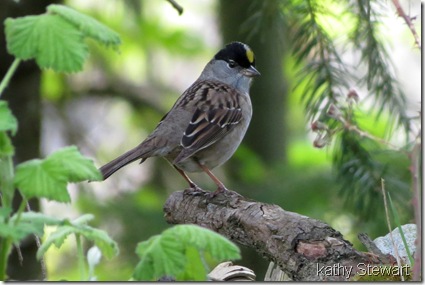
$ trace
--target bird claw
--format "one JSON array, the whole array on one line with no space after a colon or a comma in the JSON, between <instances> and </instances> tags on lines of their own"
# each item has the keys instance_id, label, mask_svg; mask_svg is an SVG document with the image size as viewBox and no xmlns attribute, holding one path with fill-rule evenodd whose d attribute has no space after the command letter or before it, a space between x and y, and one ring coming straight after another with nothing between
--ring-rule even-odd
<instances>
[{"instance_id":1,"label":"bird claw","mask_svg":"<svg viewBox=\"0 0 425 285\"><path fill-rule=\"evenodd\" d=\"M191 187L184 190L184 194L188 195L197 196L201 195L201 194L206 192L201 188L195 184L189 186Z\"/></svg>"},{"instance_id":2,"label":"bird claw","mask_svg":"<svg viewBox=\"0 0 425 285\"><path fill-rule=\"evenodd\" d=\"M213 192L208 193L207 196L208 199L212 199L218 195L219 194L224 193L228 191L230 191L225 187L224 186L222 187L217 188L217 190Z\"/></svg>"}]
</instances>

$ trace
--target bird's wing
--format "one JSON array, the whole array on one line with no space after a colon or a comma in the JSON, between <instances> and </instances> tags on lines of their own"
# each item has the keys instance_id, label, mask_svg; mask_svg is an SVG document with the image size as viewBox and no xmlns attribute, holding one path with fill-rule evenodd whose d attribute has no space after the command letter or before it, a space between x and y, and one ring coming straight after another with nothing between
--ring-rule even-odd
<instances>
[{"instance_id":1,"label":"bird's wing","mask_svg":"<svg viewBox=\"0 0 425 285\"><path fill-rule=\"evenodd\" d=\"M182 137L181 142L183 149L174 162L177 163L189 157L199 151L213 144L222 138L238 124L242 121L242 112L239 99L240 95L238 91L230 86L216 82L204 82L196 91L192 102L196 102L196 108L192 118Z\"/></svg>"}]
</instances>

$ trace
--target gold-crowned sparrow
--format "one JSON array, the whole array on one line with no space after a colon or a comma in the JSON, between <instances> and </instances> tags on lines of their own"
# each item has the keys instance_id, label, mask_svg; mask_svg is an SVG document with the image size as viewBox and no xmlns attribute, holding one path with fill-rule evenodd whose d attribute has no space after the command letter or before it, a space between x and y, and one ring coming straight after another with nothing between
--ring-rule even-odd
<instances>
[{"instance_id":1,"label":"gold-crowned sparrow","mask_svg":"<svg viewBox=\"0 0 425 285\"><path fill-rule=\"evenodd\" d=\"M232 42L219 51L207 64L199 77L180 97L169 112L164 116L155 129L142 143L100 168L101 173L105 179L124 166L136 160L144 161L148 158L157 156L166 158L185 179L193 190L200 190L196 185L184 172L199 172L203 171L208 174L219 188L212 194L227 190L223 183L210 170L221 165L231 157L240 144L246 132L252 116L252 108L249 93L252 78L261 74L255 68L254 54L249 46L240 42Z\"/></svg>"}]
</instances>

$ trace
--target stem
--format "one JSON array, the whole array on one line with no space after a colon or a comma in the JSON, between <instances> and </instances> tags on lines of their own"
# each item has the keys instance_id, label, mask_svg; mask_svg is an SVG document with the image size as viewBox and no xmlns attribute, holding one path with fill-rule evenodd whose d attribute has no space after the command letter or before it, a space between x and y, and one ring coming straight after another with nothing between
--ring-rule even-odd
<instances>
[{"instance_id":1,"label":"stem","mask_svg":"<svg viewBox=\"0 0 425 285\"><path fill-rule=\"evenodd\" d=\"M395 244L394 239L392 233L392 229L391 225L390 220L388 209L386 194L385 189L385 183L383 178L381 178L381 188L383 196L385 213L386 218L389 231L389 234L394 251L395 257L396 257L397 265L400 269L401 267L401 263L397 248ZM401 273L400 278L401 276L401 281L404 281L404 277Z\"/></svg>"},{"instance_id":2,"label":"stem","mask_svg":"<svg viewBox=\"0 0 425 285\"><path fill-rule=\"evenodd\" d=\"M5 280L6 278L6 271L8 260L8 258L12 244L12 240L11 238L1 239L0 256L0 280Z\"/></svg>"},{"instance_id":3,"label":"stem","mask_svg":"<svg viewBox=\"0 0 425 285\"><path fill-rule=\"evenodd\" d=\"M0 157L0 180L1 202L1 207L12 209L12 201L14 190L13 183L14 171L12 157L10 156ZM10 236L6 238L0 239L0 280L6 280L6 274L8 259L12 246L13 240ZM10 217L6 217L3 223L10 223ZM2 83L3 84L5 80L3 80Z\"/></svg>"},{"instance_id":4,"label":"stem","mask_svg":"<svg viewBox=\"0 0 425 285\"><path fill-rule=\"evenodd\" d=\"M403 9L401 5L398 0L394 0L392 1L397 11L398 15L402 18L403 18L410 30L414 38L415 42L419 49L421 49L421 46L420 39L413 24L411 20L411 17L407 15L406 14Z\"/></svg>"},{"instance_id":5,"label":"stem","mask_svg":"<svg viewBox=\"0 0 425 285\"><path fill-rule=\"evenodd\" d=\"M180 14L178 15L182 15L183 11L183 7L179 5L176 1L172 0L167 0L177 11Z\"/></svg>"},{"instance_id":6,"label":"stem","mask_svg":"<svg viewBox=\"0 0 425 285\"><path fill-rule=\"evenodd\" d=\"M419 140L414 146L410 157L411 159L411 166L410 168L412 176L413 200L413 204L415 221L417 228L416 248L415 261L413 269L413 274L412 281L421 281L421 271L422 261L421 257L422 233L422 229L421 227L422 223L421 219L422 215L422 210L421 203L422 199L421 194L422 187L421 186L422 179L421 158L421 145Z\"/></svg>"},{"instance_id":7,"label":"stem","mask_svg":"<svg viewBox=\"0 0 425 285\"><path fill-rule=\"evenodd\" d=\"M43 255L40 259L40 262L42 274L42 280L45 281L47 280L47 271L44 257ZM34 237L36 242L37 248L38 250L41 246L41 242L40 237L35 234L33 234ZM30 212L31 210L30 206L27 199L26 204L26 208L27 212ZM21 195L23 198L22 192Z\"/></svg>"},{"instance_id":8,"label":"stem","mask_svg":"<svg viewBox=\"0 0 425 285\"><path fill-rule=\"evenodd\" d=\"M12 200L14 193L13 181L14 173L12 157L10 156L4 156L0 158L0 185L1 199L1 203L2 207L12 209Z\"/></svg>"},{"instance_id":9,"label":"stem","mask_svg":"<svg viewBox=\"0 0 425 285\"><path fill-rule=\"evenodd\" d=\"M0 98L3 93L4 90L8 85L19 64L21 60L22 59L15 58L15 59L12 64L9 68L6 74L3 79L0 83Z\"/></svg>"},{"instance_id":10,"label":"stem","mask_svg":"<svg viewBox=\"0 0 425 285\"><path fill-rule=\"evenodd\" d=\"M388 198L393 217L398 229L404 246L411 266L414 266L414 261L409 248L403 231L401 227L401 225L397 211L393 204L390 193L388 191Z\"/></svg>"},{"instance_id":11,"label":"stem","mask_svg":"<svg viewBox=\"0 0 425 285\"><path fill-rule=\"evenodd\" d=\"M77 253L78 255L78 264L80 275L80 281L84 281L87 280L86 275L85 258L80 234L76 234Z\"/></svg>"},{"instance_id":12,"label":"stem","mask_svg":"<svg viewBox=\"0 0 425 285\"><path fill-rule=\"evenodd\" d=\"M18 225L18 224L20 221L22 214L24 211L26 207L27 203L27 200L24 196L20 195L22 196L22 200L17 212L16 213L17 216L14 222L14 226Z\"/></svg>"}]
</instances>

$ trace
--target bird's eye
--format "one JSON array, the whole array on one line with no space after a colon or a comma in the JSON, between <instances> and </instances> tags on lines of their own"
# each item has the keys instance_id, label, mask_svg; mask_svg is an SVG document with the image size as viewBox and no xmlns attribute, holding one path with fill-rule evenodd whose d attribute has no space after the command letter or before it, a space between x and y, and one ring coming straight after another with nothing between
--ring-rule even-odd
<instances>
[{"instance_id":1,"label":"bird's eye","mask_svg":"<svg viewBox=\"0 0 425 285\"><path fill-rule=\"evenodd\" d=\"M234 60L230 60L228 61L228 65L230 68L234 68L236 66L236 62Z\"/></svg>"}]
</instances>

